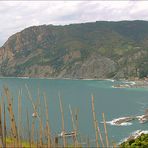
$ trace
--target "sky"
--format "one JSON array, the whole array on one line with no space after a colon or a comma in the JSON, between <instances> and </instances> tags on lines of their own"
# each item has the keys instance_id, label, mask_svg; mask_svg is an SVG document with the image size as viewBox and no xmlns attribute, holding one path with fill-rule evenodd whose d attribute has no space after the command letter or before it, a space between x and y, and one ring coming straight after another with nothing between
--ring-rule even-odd
<instances>
[{"instance_id":1,"label":"sky","mask_svg":"<svg viewBox=\"0 0 148 148\"><path fill-rule=\"evenodd\" d=\"M132 20L148 20L148 1L136 1L132 0L134 1L0 1L0 46L2 46L4 42L8 39L8 37L15 33L20 31L30 26L47 24L62 25L74 23L76 23L93 22L103 20L109 21Z\"/></svg>"}]
</instances>

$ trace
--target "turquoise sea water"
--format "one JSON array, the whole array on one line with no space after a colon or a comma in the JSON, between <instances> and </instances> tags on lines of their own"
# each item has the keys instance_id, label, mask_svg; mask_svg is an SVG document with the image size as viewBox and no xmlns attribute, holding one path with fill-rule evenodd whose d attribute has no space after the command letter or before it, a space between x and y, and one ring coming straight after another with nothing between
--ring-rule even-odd
<instances>
[{"instance_id":1,"label":"turquoise sea water","mask_svg":"<svg viewBox=\"0 0 148 148\"><path fill-rule=\"evenodd\" d=\"M72 131L71 117L69 110L69 103L73 111L78 111L78 119L79 125L78 127L81 134L81 139L84 139L88 137L93 141L95 137L95 133L93 125L92 115L91 108L91 94L95 95L94 96L95 102L95 109L100 128L103 135L103 124L101 123L102 119L102 112L105 112L106 121L110 121L117 118L134 115L140 115L144 114L145 109L148 108L148 89L134 88L126 89L122 88L112 88L112 84L113 85L121 82L116 81L114 82L103 80L69 80L35 79L31 78L27 79L19 78L0 78L0 89L2 93L3 85L7 85L11 91L13 98L14 111L17 116L17 98L19 89L22 89L22 97L23 123L25 129L26 123L26 110L29 109L29 117L31 122L32 118L33 109L31 103L28 97L27 91L25 87L26 83L30 91L35 103L36 101L38 88L39 88L41 96L44 91L46 93L49 110L49 114L51 130L53 137L61 132L61 116L59 102L58 94L60 93L63 105L64 110L65 126L66 131ZM148 130L148 123L142 124L135 120L136 121L132 121L132 125L122 126L114 126L110 124L107 124L107 128L109 136L110 142L114 141L118 142L129 135L131 133L137 130ZM44 104L43 97L41 97L41 102L42 110L41 109L42 114L40 116L45 120L44 108Z\"/></svg>"}]
</instances>

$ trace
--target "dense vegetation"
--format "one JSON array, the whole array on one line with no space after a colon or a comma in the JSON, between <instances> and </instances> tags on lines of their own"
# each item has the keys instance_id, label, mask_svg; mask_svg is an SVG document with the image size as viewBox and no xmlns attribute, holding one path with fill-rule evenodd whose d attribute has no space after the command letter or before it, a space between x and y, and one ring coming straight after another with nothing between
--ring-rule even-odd
<instances>
[{"instance_id":1,"label":"dense vegetation","mask_svg":"<svg viewBox=\"0 0 148 148\"><path fill-rule=\"evenodd\" d=\"M0 61L1 67L0 74L4 76L31 76L54 77L86 78L123 78L138 77L142 78L148 75L148 33L148 21L125 21L115 22L99 21L93 23L75 24L60 26L47 25L37 26L30 27L16 34L12 35L4 45L0 49Z\"/></svg>"},{"instance_id":2,"label":"dense vegetation","mask_svg":"<svg viewBox=\"0 0 148 148\"><path fill-rule=\"evenodd\" d=\"M148 134L142 134L142 135L135 139L132 139L127 141L123 143L122 143L120 147L123 148L136 148L134 147L141 148L147 148L148 146Z\"/></svg>"}]
</instances>

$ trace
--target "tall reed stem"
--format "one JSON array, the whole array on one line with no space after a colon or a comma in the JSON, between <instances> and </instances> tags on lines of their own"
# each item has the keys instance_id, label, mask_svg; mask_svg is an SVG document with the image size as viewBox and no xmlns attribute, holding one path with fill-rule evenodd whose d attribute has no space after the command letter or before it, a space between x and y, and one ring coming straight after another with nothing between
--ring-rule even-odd
<instances>
[{"instance_id":1,"label":"tall reed stem","mask_svg":"<svg viewBox=\"0 0 148 148\"><path fill-rule=\"evenodd\" d=\"M1 106L2 104L0 102L0 144L3 148L4 147L3 140L3 134L2 121L2 113Z\"/></svg>"},{"instance_id":2,"label":"tall reed stem","mask_svg":"<svg viewBox=\"0 0 148 148\"><path fill-rule=\"evenodd\" d=\"M100 142L101 140L102 147L105 147L103 141L102 135L99 127L98 120L96 124L98 125L98 131L100 138Z\"/></svg>"},{"instance_id":3,"label":"tall reed stem","mask_svg":"<svg viewBox=\"0 0 148 148\"><path fill-rule=\"evenodd\" d=\"M77 147L78 143L77 136L77 132L76 127L74 122L73 113L70 105L69 103L69 108L71 116L72 124L73 129L74 133L74 146Z\"/></svg>"},{"instance_id":4,"label":"tall reed stem","mask_svg":"<svg viewBox=\"0 0 148 148\"><path fill-rule=\"evenodd\" d=\"M98 138L98 131L97 126L98 128L97 123L96 116L94 104L94 96L92 94L92 109L93 119L95 131L96 139L96 147L98 148L99 147Z\"/></svg>"},{"instance_id":5,"label":"tall reed stem","mask_svg":"<svg viewBox=\"0 0 148 148\"><path fill-rule=\"evenodd\" d=\"M64 119L64 115L62 103L60 93L59 96L60 108L62 120L62 130L63 136L62 134L63 140L64 147L66 147L66 143L65 132Z\"/></svg>"},{"instance_id":6,"label":"tall reed stem","mask_svg":"<svg viewBox=\"0 0 148 148\"><path fill-rule=\"evenodd\" d=\"M3 118L2 113L3 115L4 110L4 106L5 102L4 101L4 96L2 92L1 99L1 117L2 115L1 119ZM4 123L2 127L3 139L3 146L6 147L5 138L5 132ZM4 118L5 118L5 117L4 116ZM2 119L2 121L3 121L3 120Z\"/></svg>"},{"instance_id":7,"label":"tall reed stem","mask_svg":"<svg viewBox=\"0 0 148 148\"><path fill-rule=\"evenodd\" d=\"M51 136L49 122L48 111L48 107L47 102L46 95L44 92L43 97L44 95L44 100L46 112L46 120L47 134L47 146L50 148L51 146L51 138L50 134Z\"/></svg>"},{"instance_id":8,"label":"tall reed stem","mask_svg":"<svg viewBox=\"0 0 148 148\"><path fill-rule=\"evenodd\" d=\"M107 130L105 117L104 112L102 114L104 126L105 135L106 139L106 147L109 147L108 135Z\"/></svg>"},{"instance_id":9,"label":"tall reed stem","mask_svg":"<svg viewBox=\"0 0 148 148\"><path fill-rule=\"evenodd\" d=\"M22 128L22 123L21 119L22 115L21 108L22 108L21 103L21 98L22 90L20 90L18 96L18 146L21 147L21 136L22 138L21 134Z\"/></svg>"},{"instance_id":10,"label":"tall reed stem","mask_svg":"<svg viewBox=\"0 0 148 148\"><path fill-rule=\"evenodd\" d=\"M8 110L10 118L11 127L14 139L15 139L15 143L17 143L18 139L18 136L16 122L15 121L13 109L11 100L11 96L9 91L8 88L5 87L4 90L5 90L5 94L7 98L8 106Z\"/></svg>"},{"instance_id":11,"label":"tall reed stem","mask_svg":"<svg viewBox=\"0 0 148 148\"><path fill-rule=\"evenodd\" d=\"M6 115L5 106L5 102L4 105L4 147L6 147L6 137L7 133L6 128Z\"/></svg>"},{"instance_id":12,"label":"tall reed stem","mask_svg":"<svg viewBox=\"0 0 148 148\"><path fill-rule=\"evenodd\" d=\"M27 120L27 127L28 131L27 129L28 133L28 141L31 148L31 138L30 127L29 116L28 112L28 108L26 108Z\"/></svg>"}]
</instances>

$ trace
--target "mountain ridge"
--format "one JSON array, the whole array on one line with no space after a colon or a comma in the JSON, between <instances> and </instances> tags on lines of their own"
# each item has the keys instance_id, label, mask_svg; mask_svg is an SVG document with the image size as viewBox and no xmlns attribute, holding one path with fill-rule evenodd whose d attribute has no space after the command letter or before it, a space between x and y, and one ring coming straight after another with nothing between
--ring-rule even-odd
<instances>
[{"instance_id":1,"label":"mountain ridge","mask_svg":"<svg viewBox=\"0 0 148 148\"><path fill-rule=\"evenodd\" d=\"M115 78L146 77L148 73L148 21L143 21L137 20L135 21L121 21L117 22L109 21L101 21L77 24L73 24L61 26L48 25L32 26L21 31L15 34L8 38L8 39L0 49L0 76L17 76L40 77L67 78Z\"/></svg>"}]
</instances>

